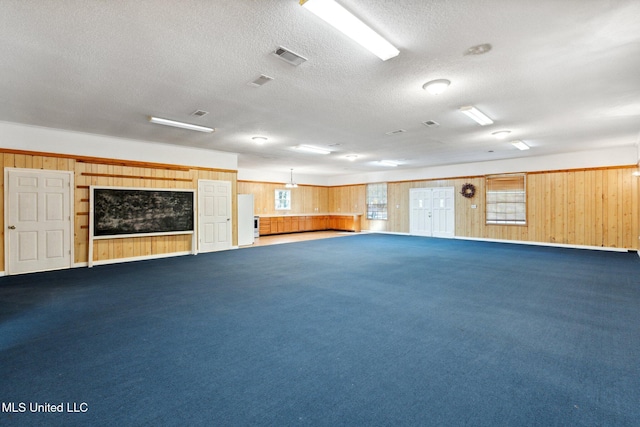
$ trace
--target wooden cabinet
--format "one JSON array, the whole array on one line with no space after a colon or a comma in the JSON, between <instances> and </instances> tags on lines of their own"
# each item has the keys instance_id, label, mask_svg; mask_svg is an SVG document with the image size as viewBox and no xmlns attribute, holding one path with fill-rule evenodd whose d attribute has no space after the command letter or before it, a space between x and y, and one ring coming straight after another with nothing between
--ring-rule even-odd
<instances>
[{"instance_id":1,"label":"wooden cabinet","mask_svg":"<svg viewBox=\"0 0 640 427\"><path fill-rule=\"evenodd\" d=\"M260 235L280 234L296 232L331 230L337 230L359 232L361 231L360 219L360 215L318 215L300 216L293 215L289 216L265 217L260 217Z\"/></svg>"},{"instance_id":2,"label":"wooden cabinet","mask_svg":"<svg viewBox=\"0 0 640 427\"><path fill-rule=\"evenodd\" d=\"M259 227L259 234L262 235L266 235L271 234L271 218L267 217L262 217L260 218Z\"/></svg>"}]
</instances>

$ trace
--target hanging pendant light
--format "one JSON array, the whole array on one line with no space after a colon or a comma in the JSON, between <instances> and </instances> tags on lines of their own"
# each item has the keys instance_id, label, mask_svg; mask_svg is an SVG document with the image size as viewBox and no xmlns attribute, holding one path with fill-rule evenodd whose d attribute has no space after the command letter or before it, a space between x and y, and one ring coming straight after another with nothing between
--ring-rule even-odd
<instances>
[{"instance_id":1,"label":"hanging pendant light","mask_svg":"<svg viewBox=\"0 0 640 427\"><path fill-rule=\"evenodd\" d=\"M285 186L287 188L297 188L298 186L297 184L293 182L293 169L291 169L291 173L290 180Z\"/></svg>"}]
</instances>

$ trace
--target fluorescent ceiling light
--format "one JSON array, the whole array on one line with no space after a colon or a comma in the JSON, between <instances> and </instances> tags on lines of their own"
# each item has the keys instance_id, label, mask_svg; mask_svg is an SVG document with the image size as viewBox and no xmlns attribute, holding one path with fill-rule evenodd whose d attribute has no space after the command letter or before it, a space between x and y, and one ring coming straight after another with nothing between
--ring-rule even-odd
<instances>
[{"instance_id":1,"label":"fluorescent ceiling light","mask_svg":"<svg viewBox=\"0 0 640 427\"><path fill-rule=\"evenodd\" d=\"M385 166L396 167L398 166L398 163L394 161L390 160L383 160L378 163Z\"/></svg>"},{"instance_id":2,"label":"fluorescent ceiling light","mask_svg":"<svg viewBox=\"0 0 640 427\"><path fill-rule=\"evenodd\" d=\"M313 13L364 47L384 61L399 55L399 50L340 5L333 0L300 0L300 5Z\"/></svg>"},{"instance_id":3,"label":"fluorescent ceiling light","mask_svg":"<svg viewBox=\"0 0 640 427\"><path fill-rule=\"evenodd\" d=\"M476 108L472 106L464 106L459 108L459 111L466 115L475 121L482 126L493 124L493 120L480 111Z\"/></svg>"},{"instance_id":4,"label":"fluorescent ceiling light","mask_svg":"<svg viewBox=\"0 0 640 427\"><path fill-rule=\"evenodd\" d=\"M506 138L511 132L508 130L500 130L502 131L497 131L492 133L492 134L496 139L501 140Z\"/></svg>"},{"instance_id":5,"label":"fluorescent ceiling light","mask_svg":"<svg viewBox=\"0 0 640 427\"><path fill-rule=\"evenodd\" d=\"M423 89L433 95L438 95L444 92L448 87L451 83L450 80L444 79L438 79L427 82L423 85Z\"/></svg>"},{"instance_id":6,"label":"fluorescent ceiling light","mask_svg":"<svg viewBox=\"0 0 640 427\"><path fill-rule=\"evenodd\" d=\"M358 155L352 154L348 155L347 155L344 157L350 161L355 161L358 157Z\"/></svg>"},{"instance_id":7,"label":"fluorescent ceiling light","mask_svg":"<svg viewBox=\"0 0 640 427\"><path fill-rule=\"evenodd\" d=\"M295 149L316 154L329 154L331 151L317 147L312 146L308 145L299 145L293 148L295 148Z\"/></svg>"},{"instance_id":8,"label":"fluorescent ceiling light","mask_svg":"<svg viewBox=\"0 0 640 427\"><path fill-rule=\"evenodd\" d=\"M267 137L259 136L254 136L256 137L252 137L252 140L256 142L256 144L261 145L263 145L268 139Z\"/></svg>"},{"instance_id":9,"label":"fluorescent ceiling light","mask_svg":"<svg viewBox=\"0 0 640 427\"><path fill-rule=\"evenodd\" d=\"M156 117L150 116L148 120L152 123L181 128L203 132L209 133L214 132L215 129L207 127L186 123Z\"/></svg>"},{"instance_id":10,"label":"fluorescent ceiling light","mask_svg":"<svg viewBox=\"0 0 640 427\"><path fill-rule=\"evenodd\" d=\"M516 140L511 142L512 145L520 150L529 150L530 148L527 144L520 140Z\"/></svg>"}]
</instances>

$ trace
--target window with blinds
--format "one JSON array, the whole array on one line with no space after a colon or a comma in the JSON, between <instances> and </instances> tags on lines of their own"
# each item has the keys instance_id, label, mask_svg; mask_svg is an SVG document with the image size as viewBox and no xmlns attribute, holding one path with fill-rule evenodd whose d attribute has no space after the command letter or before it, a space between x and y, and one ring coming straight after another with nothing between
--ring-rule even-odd
<instances>
[{"instance_id":1,"label":"window with blinds","mask_svg":"<svg viewBox=\"0 0 640 427\"><path fill-rule=\"evenodd\" d=\"M486 224L501 224L526 225L526 174L511 174L509 175L490 176L486 177Z\"/></svg>"},{"instance_id":2,"label":"window with blinds","mask_svg":"<svg viewBox=\"0 0 640 427\"><path fill-rule=\"evenodd\" d=\"M367 219L387 220L387 183L377 183L375 184L367 184L366 196L367 214Z\"/></svg>"}]
</instances>

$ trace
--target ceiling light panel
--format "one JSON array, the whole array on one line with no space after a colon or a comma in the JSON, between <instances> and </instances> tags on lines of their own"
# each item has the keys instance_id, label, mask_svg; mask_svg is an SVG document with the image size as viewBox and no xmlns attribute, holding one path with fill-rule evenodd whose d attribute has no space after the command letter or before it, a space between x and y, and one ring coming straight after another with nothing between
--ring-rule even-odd
<instances>
[{"instance_id":1,"label":"ceiling light panel","mask_svg":"<svg viewBox=\"0 0 640 427\"><path fill-rule=\"evenodd\" d=\"M180 122L162 118L150 116L148 120L152 123L180 128L197 131L209 133L216 131L214 130L216 129L203 126L188 123Z\"/></svg>"},{"instance_id":2,"label":"ceiling light panel","mask_svg":"<svg viewBox=\"0 0 640 427\"><path fill-rule=\"evenodd\" d=\"M459 111L466 115L475 121L482 126L493 124L493 120L476 108L472 106L464 106L459 108Z\"/></svg>"},{"instance_id":3,"label":"ceiling light panel","mask_svg":"<svg viewBox=\"0 0 640 427\"><path fill-rule=\"evenodd\" d=\"M390 160L382 160L378 163L384 166L395 167L396 167L400 164L398 162Z\"/></svg>"},{"instance_id":4,"label":"ceiling light panel","mask_svg":"<svg viewBox=\"0 0 640 427\"><path fill-rule=\"evenodd\" d=\"M523 141L519 140L516 140L511 142L511 144L515 147L520 150L528 150L531 148Z\"/></svg>"},{"instance_id":5,"label":"ceiling light panel","mask_svg":"<svg viewBox=\"0 0 640 427\"><path fill-rule=\"evenodd\" d=\"M339 4L333 0L300 0L300 5L328 23L352 39L384 61L399 55L399 50Z\"/></svg>"},{"instance_id":6,"label":"ceiling light panel","mask_svg":"<svg viewBox=\"0 0 640 427\"><path fill-rule=\"evenodd\" d=\"M297 150L310 153L317 154L329 154L331 151L321 148L313 146L307 145L299 145L295 147L293 147Z\"/></svg>"}]
</instances>

